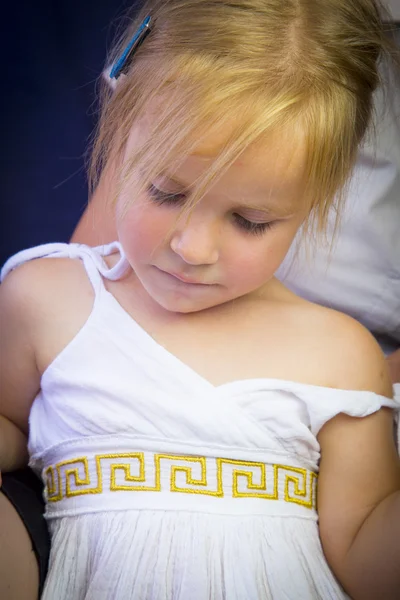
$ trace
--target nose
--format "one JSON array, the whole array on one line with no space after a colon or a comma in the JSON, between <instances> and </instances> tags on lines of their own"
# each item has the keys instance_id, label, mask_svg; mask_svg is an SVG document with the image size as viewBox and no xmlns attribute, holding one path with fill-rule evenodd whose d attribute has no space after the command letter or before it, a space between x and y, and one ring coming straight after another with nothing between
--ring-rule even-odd
<instances>
[{"instance_id":1,"label":"nose","mask_svg":"<svg viewBox=\"0 0 400 600\"><path fill-rule=\"evenodd\" d=\"M184 262L191 265L209 265L214 264L218 261L219 255L219 233L217 223L198 218L191 214L184 224L178 225L172 236L170 244L172 250L181 257Z\"/></svg>"}]
</instances>

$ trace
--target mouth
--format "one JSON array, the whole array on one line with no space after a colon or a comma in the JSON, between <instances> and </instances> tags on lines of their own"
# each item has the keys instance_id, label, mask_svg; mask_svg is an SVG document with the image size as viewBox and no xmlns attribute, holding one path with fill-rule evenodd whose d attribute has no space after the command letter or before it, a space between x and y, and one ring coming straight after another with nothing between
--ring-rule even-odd
<instances>
[{"instance_id":1,"label":"mouth","mask_svg":"<svg viewBox=\"0 0 400 600\"><path fill-rule=\"evenodd\" d=\"M174 278L175 279L186 284L206 287L207 286L214 285L212 284L205 283L180 273L165 271L161 269L158 268L158 270L167 275Z\"/></svg>"}]
</instances>

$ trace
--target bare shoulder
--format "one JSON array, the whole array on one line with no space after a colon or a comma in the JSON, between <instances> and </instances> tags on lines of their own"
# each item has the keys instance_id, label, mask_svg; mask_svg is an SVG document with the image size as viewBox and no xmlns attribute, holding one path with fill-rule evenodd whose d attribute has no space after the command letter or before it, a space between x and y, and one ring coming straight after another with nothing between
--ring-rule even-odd
<instances>
[{"instance_id":1,"label":"bare shoulder","mask_svg":"<svg viewBox=\"0 0 400 600\"><path fill-rule=\"evenodd\" d=\"M38 307L64 300L72 301L78 291L80 296L85 295L93 296L92 287L80 260L66 258L41 258L28 261L7 274L0 287L2 297L6 303L10 304L28 316L36 312Z\"/></svg>"},{"instance_id":2,"label":"bare shoulder","mask_svg":"<svg viewBox=\"0 0 400 600\"><path fill-rule=\"evenodd\" d=\"M345 389L369 390L392 398L393 390L389 370L383 353L378 343L374 337L361 323L349 316L330 309L327 316L327 332L330 336L328 355L332 363L332 371L337 383L337 387Z\"/></svg>"},{"instance_id":3,"label":"bare shoulder","mask_svg":"<svg viewBox=\"0 0 400 600\"><path fill-rule=\"evenodd\" d=\"M299 332L300 336L308 339L307 346L314 355L319 356L319 366L325 373L329 386L341 389L367 390L391 397L393 393L390 377L384 354L374 337L360 322L348 315L332 309L318 305L295 296L291 301L293 314L296 315L296 321L299 325Z\"/></svg>"},{"instance_id":4,"label":"bare shoulder","mask_svg":"<svg viewBox=\"0 0 400 600\"><path fill-rule=\"evenodd\" d=\"M83 325L91 311L94 299L94 292L83 265L79 259L59 258L42 258L28 261L7 274L0 286L0 308L2 322L9 333L14 336L18 330L23 331L25 338L30 341L38 358L39 365L43 363L43 370L52 359Z\"/></svg>"}]
</instances>

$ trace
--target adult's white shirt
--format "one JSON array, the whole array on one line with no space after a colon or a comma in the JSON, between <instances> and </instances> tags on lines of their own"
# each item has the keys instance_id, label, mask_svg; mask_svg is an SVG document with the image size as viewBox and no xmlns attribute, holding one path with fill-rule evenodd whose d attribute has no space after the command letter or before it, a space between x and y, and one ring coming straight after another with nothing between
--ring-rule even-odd
<instances>
[{"instance_id":1,"label":"adult's white shirt","mask_svg":"<svg viewBox=\"0 0 400 600\"><path fill-rule=\"evenodd\" d=\"M311 256L305 252L297 237L277 275L294 292L314 302L331 307L353 316L367 327L377 338L385 352L389 353L400 347L400 85L393 73L385 73L390 80L386 97L381 90L374 95L377 114L376 138L369 137L361 149L350 185L344 214L330 258L328 247L318 246ZM300 248L297 257L293 262L295 248ZM329 232L333 231L333 217L329 224Z\"/></svg>"}]
</instances>

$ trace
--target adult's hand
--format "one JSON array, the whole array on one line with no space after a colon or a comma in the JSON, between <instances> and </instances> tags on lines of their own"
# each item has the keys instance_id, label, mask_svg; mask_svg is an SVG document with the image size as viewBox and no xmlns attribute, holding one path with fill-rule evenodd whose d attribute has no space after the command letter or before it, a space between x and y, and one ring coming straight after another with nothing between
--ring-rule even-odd
<instances>
[{"instance_id":1,"label":"adult's hand","mask_svg":"<svg viewBox=\"0 0 400 600\"><path fill-rule=\"evenodd\" d=\"M387 362L393 383L400 383L400 348L387 357Z\"/></svg>"}]
</instances>

